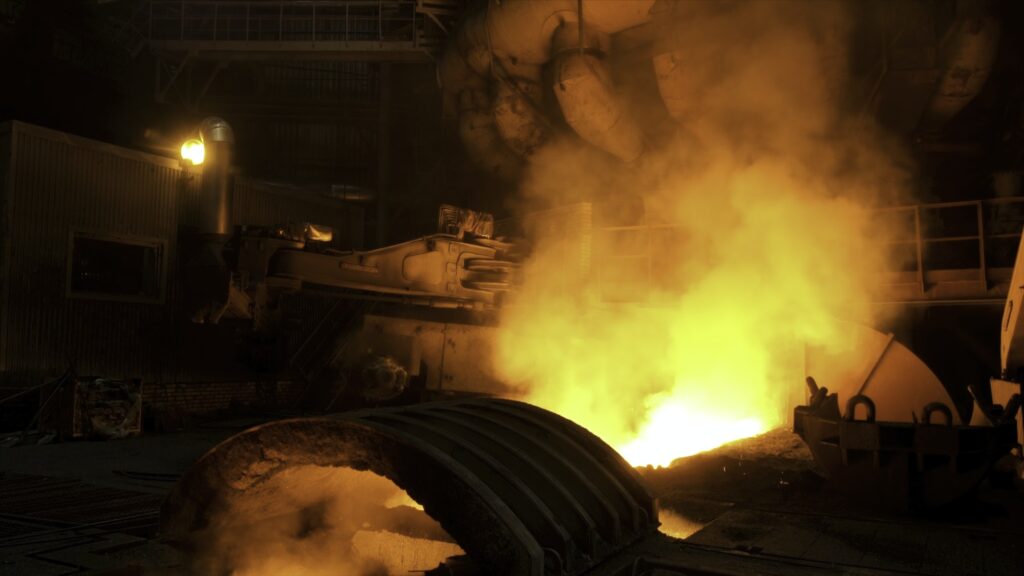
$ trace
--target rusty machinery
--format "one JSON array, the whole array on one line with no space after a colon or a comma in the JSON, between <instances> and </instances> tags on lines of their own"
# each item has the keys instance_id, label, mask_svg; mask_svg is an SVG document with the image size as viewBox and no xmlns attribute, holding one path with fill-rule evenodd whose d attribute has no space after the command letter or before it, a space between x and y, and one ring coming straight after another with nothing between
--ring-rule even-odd
<instances>
[{"instance_id":1,"label":"rusty machinery","mask_svg":"<svg viewBox=\"0 0 1024 576\"><path fill-rule=\"evenodd\" d=\"M436 234L366 251L339 251L330 246L334 230L311 222L269 227L240 226L231 219L233 182L229 167L233 138L230 126L221 118L208 118L199 126L198 137L182 146L182 158L202 167L202 200L199 206L199 230L188 239L192 245L184 261L183 286L184 299L194 322L215 324L228 318L250 321L254 342L273 341L282 329L282 296L311 291L330 295L336 303L359 300L395 304L405 310L397 315L367 315L364 310L334 322L351 307L337 304L325 316L321 325L336 332L349 329L348 340L357 344L339 343L338 334L312 332L302 346L292 352L291 367L308 381L321 380L326 366L376 375L364 391L376 399L401 392L405 378L422 377L428 390L440 390L442 381L448 382L445 392L504 392L497 380L483 373L475 360L451 348L486 350L493 330L487 311L496 308L519 275L520 246L496 236L494 218L486 213L441 205ZM464 311L454 326L443 313L451 310Z\"/></svg>"},{"instance_id":2,"label":"rusty machinery","mask_svg":"<svg viewBox=\"0 0 1024 576\"><path fill-rule=\"evenodd\" d=\"M339 251L330 248L332 229L312 223L274 227L238 227L232 219L233 189L231 162L234 138L231 126L221 118L209 117L200 124L197 137L182 145L182 160L202 167L198 231L193 235L198 245L186 265L186 293L191 301L194 322L215 323L224 318L245 318L259 322L281 292L295 291L309 285L360 292L385 300L444 308L481 309L494 306L509 288L518 265L515 245L494 237L494 218L486 213L441 205L437 234L367 251Z\"/></svg>"},{"instance_id":3,"label":"rusty machinery","mask_svg":"<svg viewBox=\"0 0 1024 576\"><path fill-rule=\"evenodd\" d=\"M294 291L306 284L373 293L385 301L389 295L403 303L428 305L433 307L481 309L496 306L504 292L509 289L517 266L513 244L492 238L493 220L489 215L442 205L442 223L447 213L462 213L480 221L469 227L455 224L451 230L370 251L342 252L322 248L324 240L330 240L330 233L314 225L307 225L297 232L282 228L247 232L239 238L237 274L233 294L240 302L233 302L228 308L240 317L251 318L255 309L276 291Z\"/></svg>"},{"instance_id":4,"label":"rusty machinery","mask_svg":"<svg viewBox=\"0 0 1024 576\"><path fill-rule=\"evenodd\" d=\"M518 264L515 244L493 238L493 218L487 214L443 205L440 210L440 231L435 234L369 251L338 251L327 247L334 231L311 223L271 228L251 228L236 236L236 265L230 278L220 286L220 300L204 319L215 322L223 318L240 318L258 321L281 293L294 292L310 285L349 291L338 295L353 297L372 297L379 300L441 308L482 310L497 305L512 283Z\"/></svg>"},{"instance_id":5,"label":"rusty machinery","mask_svg":"<svg viewBox=\"0 0 1024 576\"><path fill-rule=\"evenodd\" d=\"M973 402L972 411L960 413L942 383L923 361L889 335L863 327L850 326L862 346L860 362L846 365L827 351L809 351L807 357L808 402L794 410L794 427L832 483L844 493L889 508L916 510L938 507L956 500L977 487L997 462L1016 447L1024 436L1017 416L1021 403L1021 384L1024 371L1024 318L1020 314L1024 290L1011 290L1005 303L1001 332L1001 374L983 386L969 385ZM1011 286L1024 287L1024 236L1012 274Z\"/></svg>"}]
</instances>

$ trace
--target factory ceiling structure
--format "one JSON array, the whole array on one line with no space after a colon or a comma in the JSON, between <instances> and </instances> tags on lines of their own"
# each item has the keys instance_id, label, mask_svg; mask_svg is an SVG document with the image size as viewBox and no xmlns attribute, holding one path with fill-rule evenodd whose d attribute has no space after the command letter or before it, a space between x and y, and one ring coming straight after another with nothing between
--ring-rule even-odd
<instances>
[{"instance_id":1,"label":"factory ceiling structure","mask_svg":"<svg viewBox=\"0 0 1024 576\"><path fill-rule=\"evenodd\" d=\"M383 576L416 572L438 576L919 575L1024 574L1024 467L1022 426L1024 237L1024 3L1005 0L0 0L0 447L0 574Z\"/></svg>"}]
</instances>

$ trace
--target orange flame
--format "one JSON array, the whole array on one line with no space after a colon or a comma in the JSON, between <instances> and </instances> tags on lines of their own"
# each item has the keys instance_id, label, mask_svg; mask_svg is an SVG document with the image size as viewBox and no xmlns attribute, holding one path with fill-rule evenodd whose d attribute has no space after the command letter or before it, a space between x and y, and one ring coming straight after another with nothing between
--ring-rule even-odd
<instances>
[{"instance_id":1,"label":"orange flame","mask_svg":"<svg viewBox=\"0 0 1024 576\"><path fill-rule=\"evenodd\" d=\"M678 64L693 67L694 89L689 115L668 145L649 152L642 166L627 170L573 142L550 145L533 158L522 188L526 208L593 202L593 243L565 227L540 226L528 230L536 250L524 267L524 286L503 311L496 363L505 380L523 385L528 400L577 421L615 447L634 465L659 465L785 424L792 406L802 399L803 345L810 344L834 350L844 338L842 320L870 318L867 295L883 259L882 244L870 235L865 207L883 192L901 188L906 178L879 136L864 123L848 123L835 95L840 51L816 32L834 28L841 15L828 13L836 4L751 2L701 15L699 3L687 23L693 34L678 34L679 44L694 38L702 44L677 50L714 56ZM601 241L601 226L619 219L639 203L648 223L672 225L674 231L659 239L640 232L646 266L630 266L628 257L611 257L626 240ZM609 280L617 295L628 295L632 303L609 303Z\"/></svg>"}]
</instances>

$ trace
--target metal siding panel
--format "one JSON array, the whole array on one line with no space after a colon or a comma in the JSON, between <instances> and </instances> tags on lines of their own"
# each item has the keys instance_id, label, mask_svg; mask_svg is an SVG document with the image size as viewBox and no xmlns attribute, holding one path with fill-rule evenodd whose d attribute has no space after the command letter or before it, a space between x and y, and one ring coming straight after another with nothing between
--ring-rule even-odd
<instances>
[{"instance_id":1,"label":"metal siding panel","mask_svg":"<svg viewBox=\"0 0 1024 576\"><path fill-rule=\"evenodd\" d=\"M0 129L0 244L0 301L0 370L5 370L7 365L7 355L6 351L8 316L8 301L10 270L10 232L9 228L10 220L10 196L14 174L12 167L12 158L14 154L14 134L15 124L6 122Z\"/></svg>"},{"instance_id":2,"label":"metal siding panel","mask_svg":"<svg viewBox=\"0 0 1024 576\"><path fill-rule=\"evenodd\" d=\"M376 68L368 62L320 61L318 62L271 62L262 68L263 96L269 99L287 99L309 101L332 101L347 100L370 101L377 99L378 82L375 77Z\"/></svg>"},{"instance_id":3,"label":"metal siding panel","mask_svg":"<svg viewBox=\"0 0 1024 576\"><path fill-rule=\"evenodd\" d=\"M111 147L40 130L20 130L16 133L18 153L13 165L12 208L10 232L12 240L10 295L12 306L6 347L9 373L30 375L61 372L70 358L80 374L100 374L112 376L139 376L149 380L161 378L160 350L164 341L158 331L149 330L148 337L143 337L147 327L164 325L171 320L169 305L134 304L65 297L71 231L75 229L153 238L163 241L168 262L173 259L177 236L175 184L178 170L136 154L118 154ZM165 286L174 280L165 264L163 281Z\"/></svg>"},{"instance_id":4,"label":"metal siding panel","mask_svg":"<svg viewBox=\"0 0 1024 576\"><path fill-rule=\"evenodd\" d=\"M9 271L6 284L10 306L3 323L9 336L0 341L7 381L21 385L37 383L43 375L63 372L69 358L74 360L79 374L115 377L140 377L149 382L243 379L257 377L233 364L233 335L229 327L196 327L188 324L179 303L177 248L179 226L194 226L198 218L199 171L180 169L173 161L16 123L11 142L12 156L8 192ZM72 229L163 240L165 253L163 304L91 300L65 296ZM359 247L362 236L362 207L338 203L334 205L255 190L240 178L236 181L234 211L237 224L272 226L291 222L312 221L331 226L338 232L339 246Z\"/></svg>"}]
</instances>

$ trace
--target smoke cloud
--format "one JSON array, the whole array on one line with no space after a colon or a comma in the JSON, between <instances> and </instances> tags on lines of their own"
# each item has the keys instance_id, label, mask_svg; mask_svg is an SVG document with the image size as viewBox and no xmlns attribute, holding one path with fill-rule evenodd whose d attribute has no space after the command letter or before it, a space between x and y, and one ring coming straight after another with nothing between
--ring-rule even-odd
<instances>
[{"instance_id":1,"label":"smoke cloud","mask_svg":"<svg viewBox=\"0 0 1024 576\"><path fill-rule=\"evenodd\" d=\"M805 343L838 352L851 344L841 319L870 320L869 297L886 255L866 208L883 196L907 190L911 173L898 149L860 115L849 113L859 94L846 69L849 20L842 2L680 2L681 14L663 30L658 73L679 68L684 72L669 93L628 74L620 74L620 84L634 84L631 106L638 110L661 109L660 131L652 127L648 153L637 166L625 167L573 138L554 143L536 155L523 181L521 212L588 201L594 228L579 225L583 207L563 208L563 218L524 217L534 251L524 267L524 285L504 311L496 362L506 379L524 385L529 400L579 422L620 450L634 464L658 464L784 424L793 405L802 399L802 351ZM624 224L643 224L640 229L607 229Z\"/></svg>"},{"instance_id":2,"label":"smoke cloud","mask_svg":"<svg viewBox=\"0 0 1024 576\"><path fill-rule=\"evenodd\" d=\"M195 541L203 543L189 573L216 576L267 576L285 574L292 576L385 576L433 569L448 557L462 554L461 549L436 522L429 518L407 494L390 481L373 473L344 468L297 466L282 471L260 485L251 487L228 506Z\"/></svg>"}]
</instances>

